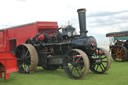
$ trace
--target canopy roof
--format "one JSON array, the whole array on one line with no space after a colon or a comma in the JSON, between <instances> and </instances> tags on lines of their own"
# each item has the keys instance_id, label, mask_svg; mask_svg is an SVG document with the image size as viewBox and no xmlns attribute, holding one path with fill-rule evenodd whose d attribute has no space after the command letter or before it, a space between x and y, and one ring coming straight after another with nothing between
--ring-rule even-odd
<instances>
[{"instance_id":1,"label":"canopy roof","mask_svg":"<svg viewBox=\"0 0 128 85\"><path fill-rule=\"evenodd\" d=\"M116 32L108 33L107 32L106 37L116 37L127 36L128 38L128 31L120 31L122 32Z\"/></svg>"}]
</instances>

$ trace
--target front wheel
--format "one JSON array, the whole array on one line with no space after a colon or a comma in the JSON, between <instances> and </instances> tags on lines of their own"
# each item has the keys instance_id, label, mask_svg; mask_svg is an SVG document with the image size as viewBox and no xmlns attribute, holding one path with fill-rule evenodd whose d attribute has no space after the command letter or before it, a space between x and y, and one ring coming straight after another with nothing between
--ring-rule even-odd
<instances>
[{"instance_id":1,"label":"front wheel","mask_svg":"<svg viewBox=\"0 0 128 85\"><path fill-rule=\"evenodd\" d=\"M97 48L96 51L96 52L92 57L91 55L90 64L90 70L95 73L101 74L106 72L110 67L111 63L111 57L109 53L106 49L101 48Z\"/></svg>"},{"instance_id":2,"label":"front wheel","mask_svg":"<svg viewBox=\"0 0 128 85\"><path fill-rule=\"evenodd\" d=\"M82 79L88 72L89 67L89 63L88 56L87 57L86 52L85 54L82 50L78 49L74 49L70 50L64 58L64 70L69 77L73 79Z\"/></svg>"},{"instance_id":3,"label":"front wheel","mask_svg":"<svg viewBox=\"0 0 128 85\"><path fill-rule=\"evenodd\" d=\"M127 60L128 60L128 55L126 47L118 45L117 46L113 46L112 51L111 49L111 53L113 60L114 60L118 62L123 62Z\"/></svg>"}]
</instances>

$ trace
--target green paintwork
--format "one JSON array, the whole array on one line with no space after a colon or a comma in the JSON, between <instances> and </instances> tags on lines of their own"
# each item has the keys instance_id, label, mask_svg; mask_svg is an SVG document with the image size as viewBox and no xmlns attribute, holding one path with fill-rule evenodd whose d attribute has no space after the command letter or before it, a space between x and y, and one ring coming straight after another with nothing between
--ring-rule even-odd
<instances>
[{"instance_id":1,"label":"green paintwork","mask_svg":"<svg viewBox=\"0 0 128 85\"><path fill-rule=\"evenodd\" d=\"M114 37L114 40L128 40L128 36L123 36L121 37Z\"/></svg>"}]
</instances>

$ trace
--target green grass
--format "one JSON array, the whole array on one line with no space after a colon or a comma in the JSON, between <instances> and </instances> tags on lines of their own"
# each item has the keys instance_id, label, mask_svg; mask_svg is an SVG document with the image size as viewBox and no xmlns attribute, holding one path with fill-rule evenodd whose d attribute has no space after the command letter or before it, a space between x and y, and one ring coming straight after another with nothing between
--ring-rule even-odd
<instances>
[{"instance_id":1,"label":"green grass","mask_svg":"<svg viewBox=\"0 0 128 85\"><path fill-rule=\"evenodd\" d=\"M10 79L8 80L0 79L0 85L128 85L128 62L122 62L124 63L116 62L113 61L111 67L107 73L103 74L95 74L90 71L89 72L85 77L85 80L73 80L68 77L64 72L64 71L60 69L55 71L47 71L41 69L43 68L38 68L36 73L31 75L20 74L18 73L13 73L10 75Z\"/></svg>"}]
</instances>

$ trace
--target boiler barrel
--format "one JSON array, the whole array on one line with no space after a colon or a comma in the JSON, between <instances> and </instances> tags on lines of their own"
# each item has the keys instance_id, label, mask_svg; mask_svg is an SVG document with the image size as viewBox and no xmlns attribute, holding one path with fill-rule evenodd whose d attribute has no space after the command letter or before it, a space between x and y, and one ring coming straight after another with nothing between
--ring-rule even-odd
<instances>
[{"instance_id":1,"label":"boiler barrel","mask_svg":"<svg viewBox=\"0 0 128 85\"><path fill-rule=\"evenodd\" d=\"M87 9L79 9L77 10L78 14L79 22L80 29L80 33L81 37L87 37L87 33L88 31L86 29L86 12L85 14L86 10Z\"/></svg>"}]
</instances>

